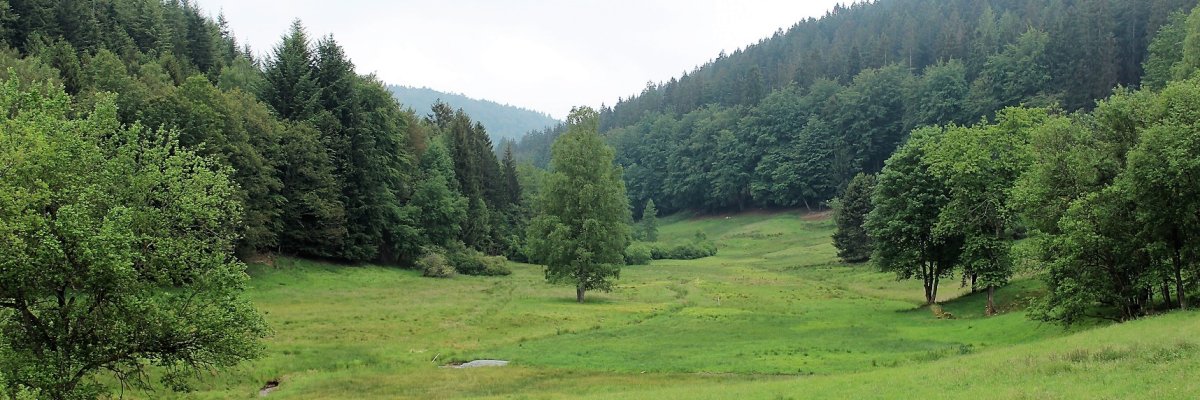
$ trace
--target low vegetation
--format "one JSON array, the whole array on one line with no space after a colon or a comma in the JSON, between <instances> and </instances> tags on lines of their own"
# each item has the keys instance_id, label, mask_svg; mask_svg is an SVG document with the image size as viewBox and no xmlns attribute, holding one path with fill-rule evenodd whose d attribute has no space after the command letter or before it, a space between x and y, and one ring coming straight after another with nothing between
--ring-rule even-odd
<instances>
[{"instance_id":1,"label":"low vegetation","mask_svg":"<svg viewBox=\"0 0 1200 400\"><path fill-rule=\"evenodd\" d=\"M1200 343L1187 333L1200 327L1200 314L1180 313L1112 327L1095 320L1068 330L1028 319L1023 309L1046 289L1035 276L1020 275L996 297L998 316L984 318L986 299L952 282L943 283L942 319L925 306L918 285L865 265L840 264L829 240L833 221L799 212L700 218L667 217L661 227L662 241L689 240L702 230L721 248L716 256L695 260L663 260L624 268L612 292L592 294L585 305L574 304L573 289L546 283L540 266L511 264L512 276L427 279L417 272L370 266L351 268L293 259L279 259L274 266L252 265L249 296L276 332L266 342L266 357L194 383L193 393L174 395L162 389L133 397L211 399L253 397L266 381L279 380L280 386L269 398L590 398L885 398L990 393L996 398L1088 397L1096 393L1124 398L1147 392L1158 398L1186 397L1197 383L1184 378L1196 365ZM439 367L477 359L511 360L508 367L462 370ZM1101 388L1085 383L1098 379L1112 383ZM420 304L399 299L421 298Z\"/></svg>"}]
</instances>

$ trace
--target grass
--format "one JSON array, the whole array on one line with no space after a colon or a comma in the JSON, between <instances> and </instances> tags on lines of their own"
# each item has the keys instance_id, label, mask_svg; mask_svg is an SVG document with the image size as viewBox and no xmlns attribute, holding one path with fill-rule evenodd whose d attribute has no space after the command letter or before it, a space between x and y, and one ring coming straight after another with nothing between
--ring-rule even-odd
<instances>
[{"instance_id":1,"label":"grass","mask_svg":"<svg viewBox=\"0 0 1200 400\"><path fill-rule=\"evenodd\" d=\"M1191 377L1200 362L1200 313L1178 313L1121 325L1072 331L1028 320L1020 308L1043 288L1036 280L1024 278L997 292L1002 315L984 318L982 296L968 294L955 282L944 283L942 307L957 319L937 319L928 308L919 307L923 294L917 282L900 282L867 266L838 264L829 239L833 227L827 218L797 213L763 213L700 218L667 217L659 233L663 241L689 240L700 229L720 245L717 257L687 261L662 261L624 269L617 289L610 293L589 293L587 304L575 304L573 288L545 284L538 266L514 264L512 276L491 278L461 276L451 279L421 278L417 272L377 267L344 267L284 258L274 266L252 265L250 295L274 329L264 358L221 373L201 376L192 393L133 393L150 398L256 398L265 381L279 379L282 385L268 398L291 399L360 398L364 399L494 397L509 398L915 398L971 397L1012 398L1185 398L1200 391L1200 381ZM483 358L512 360L510 367L464 370L440 368L447 363Z\"/></svg>"}]
</instances>

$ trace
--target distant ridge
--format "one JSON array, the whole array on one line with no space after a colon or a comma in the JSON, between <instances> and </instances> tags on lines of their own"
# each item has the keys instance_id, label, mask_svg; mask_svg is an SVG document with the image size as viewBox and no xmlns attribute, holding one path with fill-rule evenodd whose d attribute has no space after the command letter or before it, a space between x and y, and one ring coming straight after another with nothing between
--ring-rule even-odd
<instances>
[{"instance_id":1,"label":"distant ridge","mask_svg":"<svg viewBox=\"0 0 1200 400\"><path fill-rule=\"evenodd\" d=\"M504 140L515 140L532 131L541 130L559 123L559 121L544 113L532 110L491 101L471 98L461 94L442 92L424 87L420 88L400 85L390 85L389 89L397 100L405 107L413 108L420 116L428 114L432 105L440 99L455 109L461 108L475 120L483 124L494 144L498 144Z\"/></svg>"}]
</instances>

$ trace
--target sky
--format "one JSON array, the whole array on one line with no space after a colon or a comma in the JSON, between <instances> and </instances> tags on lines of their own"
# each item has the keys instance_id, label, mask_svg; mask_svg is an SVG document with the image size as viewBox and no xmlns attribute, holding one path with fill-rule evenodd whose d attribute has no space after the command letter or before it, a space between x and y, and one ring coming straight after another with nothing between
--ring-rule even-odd
<instances>
[{"instance_id":1,"label":"sky","mask_svg":"<svg viewBox=\"0 0 1200 400\"><path fill-rule=\"evenodd\" d=\"M301 19L312 39L332 34L361 73L373 73L387 83L429 88L529 108L563 119L574 105L597 107L640 92L648 82L664 82L716 57L722 51L733 52L811 16L819 18L841 0L444 0L319 0L199 0L195 3L214 17L222 11L240 44L249 44L260 57L269 53L296 17Z\"/></svg>"}]
</instances>

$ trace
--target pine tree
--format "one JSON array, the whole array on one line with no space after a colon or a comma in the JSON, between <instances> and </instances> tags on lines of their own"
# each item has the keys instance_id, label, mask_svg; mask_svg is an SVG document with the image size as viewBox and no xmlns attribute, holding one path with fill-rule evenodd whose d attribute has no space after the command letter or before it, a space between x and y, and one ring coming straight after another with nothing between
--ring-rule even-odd
<instances>
[{"instance_id":1,"label":"pine tree","mask_svg":"<svg viewBox=\"0 0 1200 400\"><path fill-rule=\"evenodd\" d=\"M833 201L834 217L837 229L833 236L834 244L838 251L838 255L843 261L853 263L864 262L869 260L873 247L871 240L864 226L865 219L872 209L871 198L874 192L875 176L860 173L852 179L841 197Z\"/></svg>"},{"instance_id":2,"label":"pine tree","mask_svg":"<svg viewBox=\"0 0 1200 400\"><path fill-rule=\"evenodd\" d=\"M261 95L265 102L272 106L281 118L299 121L307 120L318 110L320 90L313 75L314 67L314 56L306 33L300 20L295 20L288 34L284 36L281 43L274 49L272 57L268 61L264 72L266 84Z\"/></svg>"},{"instance_id":3,"label":"pine tree","mask_svg":"<svg viewBox=\"0 0 1200 400\"><path fill-rule=\"evenodd\" d=\"M512 147L512 142L506 142L504 154L501 163L501 173L503 177L503 199L507 206L514 206L520 203L521 195L521 188L519 182L516 161L513 154Z\"/></svg>"},{"instance_id":4,"label":"pine tree","mask_svg":"<svg viewBox=\"0 0 1200 400\"><path fill-rule=\"evenodd\" d=\"M653 200L648 200L642 212L641 218L641 222L644 240L648 242L656 242L658 238L658 224L657 217L658 211Z\"/></svg>"},{"instance_id":5,"label":"pine tree","mask_svg":"<svg viewBox=\"0 0 1200 400\"><path fill-rule=\"evenodd\" d=\"M283 188L281 194L284 201L281 214L281 231L279 235L279 249L287 253L328 258L340 257L347 232L344 207L340 199L340 191L327 150L321 146L319 133L306 123L285 123L279 152L278 169Z\"/></svg>"}]
</instances>

